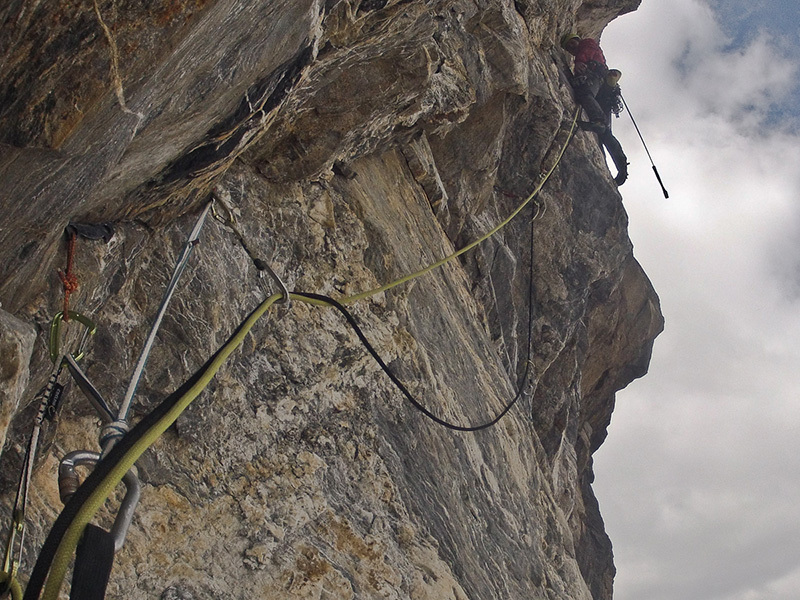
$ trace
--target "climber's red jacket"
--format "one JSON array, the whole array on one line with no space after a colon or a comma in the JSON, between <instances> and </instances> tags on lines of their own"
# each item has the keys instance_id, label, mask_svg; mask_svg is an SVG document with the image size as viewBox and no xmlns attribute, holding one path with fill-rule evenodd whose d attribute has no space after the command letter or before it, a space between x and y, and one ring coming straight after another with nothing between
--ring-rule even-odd
<instances>
[{"instance_id":1,"label":"climber's red jacket","mask_svg":"<svg viewBox=\"0 0 800 600\"><path fill-rule=\"evenodd\" d=\"M605 67L606 61L603 53L597 41L590 38L585 38L580 40L575 56L575 72L579 73L587 69L591 69L591 62L598 63Z\"/></svg>"}]
</instances>

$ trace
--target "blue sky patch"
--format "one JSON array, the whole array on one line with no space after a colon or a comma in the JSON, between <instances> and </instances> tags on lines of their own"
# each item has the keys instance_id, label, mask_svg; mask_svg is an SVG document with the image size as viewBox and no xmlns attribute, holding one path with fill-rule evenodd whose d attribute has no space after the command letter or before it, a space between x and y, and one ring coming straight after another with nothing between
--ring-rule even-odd
<instances>
[{"instance_id":1,"label":"blue sky patch","mask_svg":"<svg viewBox=\"0 0 800 600\"><path fill-rule=\"evenodd\" d=\"M795 0L709 0L709 4L717 16L726 33L731 36L734 48L745 46L761 31L765 31L773 36L777 45L784 48L788 54L800 57L800 3Z\"/></svg>"},{"instance_id":2,"label":"blue sky patch","mask_svg":"<svg viewBox=\"0 0 800 600\"><path fill-rule=\"evenodd\" d=\"M796 0L708 0L709 5L716 15L725 33L731 37L730 51L745 47L760 33L766 33L777 48L789 59L796 63L800 63L800 2ZM800 125L800 80L793 94L783 102L770 108L766 125L776 125L782 123L795 131Z\"/></svg>"}]
</instances>

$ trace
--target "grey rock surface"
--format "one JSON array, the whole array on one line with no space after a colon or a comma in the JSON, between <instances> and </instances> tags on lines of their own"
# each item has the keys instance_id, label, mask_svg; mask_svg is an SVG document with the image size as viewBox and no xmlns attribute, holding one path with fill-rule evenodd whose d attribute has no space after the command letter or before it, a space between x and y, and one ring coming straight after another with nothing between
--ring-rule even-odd
<instances>
[{"instance_id":1,"label":"grey rock surface","mask_svg":"<svg viewBox=\"0 0 800 600\"><path fill-rule=\"evenodd\" d=\"M0 308L0 446L5 443L6 435L12 417L18 409L29 380L29 368L36 332L32 326L14 317Z\"/></svg>"},{"instance_id":2,"label":"grey rock surface","mask_svg":"<svg viewBox=\"0 0 800 600\"><path fill-rule=\"evenodd\" d=\"M133 1L81 1L65 5L10 2L0 9L3 59L0 63L0 186L5 210L0 232L0 302L39 334L29 363L30 383L14 416L1 461L3 523L7 521L20 454L31 420L31 399L50 373L45 337L49 321L64 302L57 270L66 268L64 228L69 221L113 224L111 241L78 239L73 262L79 285L70 305L99 324L82 365L102 394L115 406L123 395L177 256L200 208L214 195L219 198L167 313L134 403L135 421L190 376L276 286L256 268L255 259L269 262L290 289L345 297L378 287L445 257L493 228L517 207L555 162L574 109L558 39L568 28L597 35L614 16L636 8L638 0L405 0L313 0L156 2L146 11ZM342 598L606 600L612 594L613 558L593 491L592 454L604 441L617 390L646 373L652 345L663 324L656 294L632 253L624 208L594 135L578 132L539 196L511 223L475 249L425 276L351 305L367 337L406 386L431 412L463 425L486 421L522 389L522 399L497 426L477 433L452 432L437 426L408 405L335 310L295 302L265 315L205 391L137 463L144 491L124 548L116 557L109 598ZM73 385L56 426L48 428L34 479L23 573L29 571L49 526L60 509L55 473L59 458L73 449L98 449L98 417ZM97 520L108 526L114 502ZM73 343L78 332L69 326L64 343Z\"/></svg>"}]
</instances>

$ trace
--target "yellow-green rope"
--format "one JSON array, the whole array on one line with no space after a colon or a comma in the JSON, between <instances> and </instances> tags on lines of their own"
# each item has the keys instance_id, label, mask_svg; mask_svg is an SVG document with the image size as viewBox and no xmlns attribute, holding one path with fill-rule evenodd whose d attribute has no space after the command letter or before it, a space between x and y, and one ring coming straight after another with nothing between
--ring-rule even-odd
<instances>
[{"instance_id":1,"label":"yellow-green rope","mask_svg":"<svg viewBox=\"0 0 800 600\"><path fill-rule=\"evenodd\" d=\"M4 589L10 592L11 598L13 600L22 600L23 594L21 586L14 575L0 570L0 589ZM4 592L0 595L6 594Z\"/></svg>"},{"instance_id":2,"label":"yellow-green rope","mask_svg":"<svg viewBox=\"0 0 800 600\"><path fill-rule=\"evenodd\" d=\"M562 147L555 162L547 172L543 173L537 186L517 208L504 220L484 235L448 256L424 268L376 288L364 292L340 299L339 302L345 306L388 290L417 278L451 261L470 250L491 237L513 220L530 202L541 190L555 170L564 154L575 129L580 111L580 107L574 115L566 142Z\"/></svg>"},{"instance_id":3,"label":"yellow-green rope","mask_svg":"<svg viewBox=\"0 0 800 600\"><path fill-rule=\"evenodd\" d=\"M277 301L282 299L282 294L274 294L268 298L251 313L227 342L204 367L189 388L178 397L165 413L152 423L122 452L124 439L118 444L121 455L80 506L57 544L49 567L45 573L32 573L31 582L43 577L42 600L57 600L63 580L84 529L117 486L127 472L144 452L166 431L204 389L233 352L240 346L253 326ZM573 134L579 113L576 111L567 140L561 149L554 164L541 178L537 186L519 206L503 221L485 235L450 255L416 272L374 289L341 299L340 304L347 305L390 289L421 276L453 260L498 232L523 210L538 193L557 167ZM296 294L290 294L290 299L316 305L327 305L326 303ZM24 600L36 600L41 596L29 584ZM126 436L134 440L133 434L145 423L141 423ZM112 459L114 449L107 459Z\"/></svg>"}]
</instances>

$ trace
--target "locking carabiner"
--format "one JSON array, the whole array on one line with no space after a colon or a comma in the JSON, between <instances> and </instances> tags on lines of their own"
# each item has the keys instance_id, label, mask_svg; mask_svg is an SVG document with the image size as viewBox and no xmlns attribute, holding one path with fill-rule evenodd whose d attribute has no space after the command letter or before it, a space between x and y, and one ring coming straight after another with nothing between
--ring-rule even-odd
<instances>
[{"instance_id":1,"label":"locking carabiner","mask_svg":"<svg viewBox=\"0 0 800 600\"><path fill-rule=\"evenodd\" d=\"M122 478L126 491L110 532L114 540L115 552L119 551L123 546L127 532L131 524L141 493L141 488L137 470L134 465ZM59 478L58 483L61 500L65 505L81 484L75 468L79 466L89 466L94 468L101 458L100 454L85 450L78 450L67 454L61 461L59 468Z\"/></svg>"}]
</instances>

